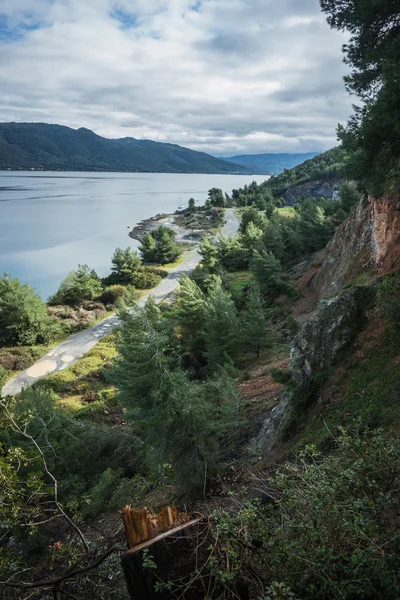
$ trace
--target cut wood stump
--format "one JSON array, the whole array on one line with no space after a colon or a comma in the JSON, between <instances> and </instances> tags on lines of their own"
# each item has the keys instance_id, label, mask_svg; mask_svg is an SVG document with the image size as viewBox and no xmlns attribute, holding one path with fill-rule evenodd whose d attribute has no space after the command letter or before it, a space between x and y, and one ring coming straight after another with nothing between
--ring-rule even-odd
<instances>
[{"instance_id":1,"label":"cut wood stump","mask_svg":"<svg viewBox=\"0 0 400 600\"><path fill-rule=\"evenodd\" d=\"M129 550L122 556L122 565L129 594L132 600L167 600L172 597L170 591L164 586L171 580L175 581L191 572L191 561L195 565L195 558L199 544L207 528L207 521L203 515L190 515L180 511L175 507L166 507L157 514L147 509L136 509L128 506L120 511L124 525ZM161 584L161 591L156 591L157 584Z\"/></svg>"}]
</instances>

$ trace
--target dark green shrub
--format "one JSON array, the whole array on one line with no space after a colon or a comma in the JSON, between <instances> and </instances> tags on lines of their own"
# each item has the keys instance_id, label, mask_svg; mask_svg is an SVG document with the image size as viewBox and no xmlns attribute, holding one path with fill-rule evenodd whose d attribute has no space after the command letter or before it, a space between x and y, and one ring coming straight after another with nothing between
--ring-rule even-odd
<instances>
[{"instance_id":1,"label":"dark green shrub","mask_svg":"<svg viewBox=\"0 0 400 600\"><path fill-rule=\"evenodd\" d=\"M246 503L234 518L222 513L217 514L212 529L214 541L210 546L209 566L220 581L229 581L243 573L268 587L273 582L283 582L303 600L341 600L368 599L394 600L398 598L400 567L399 484L400 445L398 438L388 439L381 431L373 432L366 431L362 434L349 435L343 431L334 441L337 449L325 457L318 455L313 448L305 449L294 462L288 463L264 483L268 503Z\"/></svg>"},{"instance_id":2,"label":"dark green shrub","mask_svg":"<svg viewBox=\"0 0 400 600\"><path fill-rule=\"evenodd\" d=\"M104 290L100 296L100 300L103 304L107 305L111 305L118 306L121 301L122 301L124 297L126 292L126 288L122 285L111 285Z\"/></svg>"},{"instance_id":3,"label":"dark green shrub","mask_svg":"<svg viewBox=\"0 0 400 600\"><path fill-rule=\"evenodd\" d=\"M158 275L146 269L141 270L136 272L132 275L132 283L136 289L150 289L158 285L161 281L161 277Z\"/></svg>"},{"instance_id":4,"label":"dark green shrub","mask_svg":"<svg viewBox=\"0 0 400 600\"><path fill-rule=\"evenodd\" d=\"M18 279L5 274L0 280L0 345L7 346L19 345L24 346L47 343L60 333L59 325L48 315L46 305L30 286L21 284Z\"/></svg>"}]
</instances>

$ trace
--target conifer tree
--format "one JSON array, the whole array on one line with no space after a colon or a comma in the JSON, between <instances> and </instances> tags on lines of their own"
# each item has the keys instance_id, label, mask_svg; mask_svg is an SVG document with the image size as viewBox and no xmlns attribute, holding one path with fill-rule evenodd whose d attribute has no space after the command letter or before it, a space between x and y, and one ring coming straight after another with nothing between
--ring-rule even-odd
<instances>
[{"instance_id":1,"label":"conifer tree","mask_svg":"<svg viewBox=\"0 0 400 600\"><path fill-rule=\"evenodd\" d=\"M266 317L260 290L257 285L252 285L248 291L246 304L244 309L241 314L242 330L243 340L246 348L256 353L257 358L259 358L261 348L270 345L268 330L268 321Z\"/></svg>"},{"instance_id":2,"label":"conifer tree","mask_svg":"<svg viewBox=\"0 0 400 600\"><path fill-rule=\"evenodd\" d=\"M116 282L121 283L130 283L132 279L132 274L136 272L141 266L141 261L137 253L128 247L124 249L118 247L114 252L111 261L112 265L111 270L113 272Z\"/></svg>"},{"instance_id":3,"label":"conifer tree","mask_svg":"<svg viewBox=\"0 0 400 600\"><path fill-rule=\"evenodd\" d=\"M173 349L173 334L154 301L150 299L144 308L136 308L131 312L122 313L123 326L118 344L119 356L114 364L113 378L119 390L120 401L128 410L128 417L131 421L138 437L144 445L146 463L152 475L157 477L164 463L172 464L174 480L181 487L193 487L203 482L206 474L210 474L215 466L216 434L224 428L223 418L227 413L213 399L217 394L215 386L190 380L186 372L179 368ZM230 400L225 397L222 403L226 403Z\"/></svg>"},{"instance_id":4,"label":"conifer tree","mask_svg":"<svg viewBox=\"0 0 400 600\"><path fill-rule=\"evenodd\" d=\"M150 233L146 233L143 238L139 247L140 254L145 261L150 262L155 262L155 247L156 245L154 237Z\"/></svg>"},{"instance_id":5,"label":"conifer tree","mask_svg":"<svg viewBox=\"0 0 400 600\"><path fill-rule=\"evenodd\" d=\"M204 237L201 242L199 252L203 259L203 263L206 269L213 270L216 266L218 262L218 249L214 241L207 237Z\"/></svg>"},{"instance_id":6,"label":"conifer tree","mask_svg":"<svg viewBox=\"0 0 400 600\"><path fill-rule=\"evenodd\" d=\"M241 237L242 244L247 250L250 257L253 253L253 252L258 246L264 231L252 222L249 222L244 233Z\"/></svg>"},{"instance_id":7,"label":"conifer tree","mask_svg":"<svg viewBox=\"0 0 400 600\"><path fill-rule=\"evenodd\" d=\"M180 290L179 303L178 320L182 333L185 344L190 351L200 351L204 349L202 334L202 330L204 325L204 321L206 305L206 296L196 283L185 275L180 281Z\"/></svg>"},{"instance_id":8,"label":"conifer tree","mask_svg":"<svg viewBox=\"0 0 400 600\"><path fill-rule=\"evenodd\" d=\"M175 233L167 227L162 225L153 231L145 235L139 248L141 254L143 259L148 262L157 262L161 264L165 264L176 261L182 253L182 248L174 241Z\"/></svg>"},{"instance_id":9,"label":"conifer tree","mask_svg":"<svg viewBox=\"0 0 400 600\"><path fill-rule=\"evenodd\" d=\"M266 295L271 300L276 299L279 295L284 294L294 297L297 295L296 289L286 281L287 277L283 271L279 260L275 257L273 253L265 250L255 250L251 265L251 269L262 293Z\"/></svg>"},{"instance_id":10,"label":"conifer tree","mask_svg":"<svg viewBox=\"0 0 400 600\"><path fill-rule=\"evenodd\" d=\"M237 310L229 293L223 290L220 278L217 278L214 288L210 290L208 300L206 306L204 326L204 342L206 347L205 354L209 366L212 371L216 371L221 366L227 363L233 362L240 352L241 333Z\"/></svg>"}]
</instances>

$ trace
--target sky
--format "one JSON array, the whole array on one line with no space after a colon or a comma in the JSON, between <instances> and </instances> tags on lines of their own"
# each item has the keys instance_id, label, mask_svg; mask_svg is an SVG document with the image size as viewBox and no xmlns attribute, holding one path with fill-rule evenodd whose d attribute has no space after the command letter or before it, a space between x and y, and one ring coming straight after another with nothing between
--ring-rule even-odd
<instances>
[{"instance_id":1,"label":"sky","mask_svg":"<svg viewBox=\"0 0 400 600\"><path fill-rule=\"evenodd\" d=\"M342 78L348 70L342 59L341 45L347 41L342 33L330 30L316 0L0 0L0 121L23 121L57 123L75 128L86 127L105 137L132 137L178 144L220 156L264 152L308 152L328 149L336 145L336 126L351 114L352 99L345 90Z\"/></svg>"}]
</instances>

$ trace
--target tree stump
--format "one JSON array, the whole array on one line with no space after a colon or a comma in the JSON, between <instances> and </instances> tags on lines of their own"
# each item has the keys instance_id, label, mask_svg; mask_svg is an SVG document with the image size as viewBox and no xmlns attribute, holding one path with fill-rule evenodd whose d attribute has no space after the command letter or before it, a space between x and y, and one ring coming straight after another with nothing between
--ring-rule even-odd
<instances>
[{"instance_id":1,"label":"tree stump","mask_svg":"<svg viewBox=\"0 0 400 600\"><path fill-rule=\"evenodd\" d=\"M122 558L122 566L129 594L132 600L169 600L173 596L167 586L170 581L177 582L181 577L183 581L194 568L196 563L195 559L199 542L204 539L207 523L203 515L193 516L181 512L175 507L166 507L160 513L156 514L146 509L137 509L126 507L121 512L129 548ZM193 588L193 598L200 598ZM161 587L160 591L156 591L157 585Z\"/></svg>"}]
</instances>

